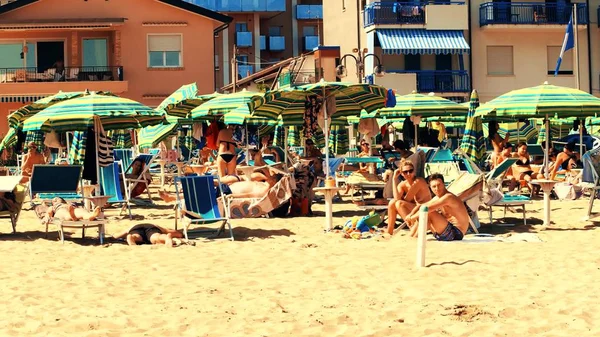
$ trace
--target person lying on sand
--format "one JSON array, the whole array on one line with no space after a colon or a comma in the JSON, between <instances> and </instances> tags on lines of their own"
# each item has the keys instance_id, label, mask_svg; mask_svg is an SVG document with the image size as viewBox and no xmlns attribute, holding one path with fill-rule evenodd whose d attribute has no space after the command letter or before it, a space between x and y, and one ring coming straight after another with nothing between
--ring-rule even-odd
<instances>
[{"instance_id":1,"label":"person lying on sand","mask_svg":"<svg viewBox=\"0 0 600 337\"><path fill-rule=\"evenodd\" d=\"M417 205L427 202L431 199L431 194L428 185L424 179L416 176L413 163L409 161L403 161L400 168L394 171L393 180L393 192L394 198L388 203L388 233L393 236L397 215L399 215L404 219L413 214L418 210ZM404 177L404 181L398 183L400 175Z\"/></svg>"},{"instance_id":2,"label":"person lying on sand","mask_svg":"<svg viewBox=\"0 0 600 337\"><path fill-rule=\"evenodd\" d=\"M71 221L86 220L91 221L96 220L100 216L101 212L101 208L97 207L91 212L89 212L82 207L76 207L72 204L66 202L63 198L56 197L52 199L52 206L47 208L43 217L43 223L45 224L55 218L66 221Z\"/></svg>"},{"instance_id":3,"label":"person lying on sand","mask_svg":"<svg viewBox=\"0 0 600 337\"><path fill-rule=\"evenodd\" d=\"M429 207L428 222L428 226L431 230L438 241L445 241L462 240L469 226L469 215L464 203L461 199L447 190L444 183L443 175L439 174L432 174L429 178L429 185L436 196L428 202L422 205ZM419 220L419 213L416 212L405 219L410 228L412 237L416 237Z\"/></svg>"},{"instance_id":4,"label":"person lying on sand","mask_svg":"<svg viewBox=\"0 0 600 337\"><path fill-rule=\"evenodd\" d=\"M156 245L163 244L168 247L173 247L175 243L180 243L175 239L180 239L184 237L180 231L168 229L152 224L146 223L142 224L138 224L125 231L112 236L117 239L125 238L129 246L135 246L139 244L151 244Z\"/></svg>"}]
</instances>

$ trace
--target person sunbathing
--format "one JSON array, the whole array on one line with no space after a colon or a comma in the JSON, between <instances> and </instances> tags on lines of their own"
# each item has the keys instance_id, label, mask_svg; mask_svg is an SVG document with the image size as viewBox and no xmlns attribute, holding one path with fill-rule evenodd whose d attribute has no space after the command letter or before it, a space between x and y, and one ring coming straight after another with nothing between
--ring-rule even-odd
<instances>
[{"instance_id":1,"label":"person sunbathing","mask_svg":"<svg viewBox=\"0 0 600 337\"><path fill-rule=\"evenodd\" d=\"M52 220L56 218L65 221L77 221L82 220L93 221L97 219L101 214L101 207L95 207L93 211L89 212L82 207L76 207L72 204L66 202L62 197L56 197L51 200L52 206L47 209L44 217L42 222L45 224Z\"/></svg>"},{"instance_id":2,"label":"person sunbathing","mask_svg":"<svg viewBox=\"0 0 600 337\"><path fill-rule=\"evenodd\" d=\"M427 202L431 199L431 194L428 185L424 179L416 176L413 163L409 161L405 161L400 165L400 169L394 170L393 181L393 198L388 205L388 233L393 236L397 215L400 215L405 221L408 216L416 212L418 205ZM404 177L404 181L399 183L400 174Z\"/></svg>"},{"instance_id":3,"label":"person sunbathing","mask_svg":"<svg viewBox=\"0 0 600 337\"><path fill-rule=\"evenodd\" d=\"M435 197L428 202L418 206L417 210L407 217L406 221L410 228L412 237L416 237L418 232L419 222L419 212L420 206L428 206L428 228L432 231L435 238L439 241L447 241L462 240L469 226L469 215L464 203L461 199L447 190L444 183L443 175L435 173L429 177L429 185L435 196Z\"/></svg>"},{"instance_id":4,"label":"person sunbathing","mask_svg":"<svg viewBox=\"0 0 600 337\"><path fill-rule=\"evenodd\" d=\"M145 223L136 225L127 230L114 235L112 236L117 239L125 238L129 246L135 246L139 244L151 244L156 245L163 244L168 247L173 247L177 241L173 239L180 239L184 237L181 231L168 229L149 223Z\"/></svg>"}]
</instances>

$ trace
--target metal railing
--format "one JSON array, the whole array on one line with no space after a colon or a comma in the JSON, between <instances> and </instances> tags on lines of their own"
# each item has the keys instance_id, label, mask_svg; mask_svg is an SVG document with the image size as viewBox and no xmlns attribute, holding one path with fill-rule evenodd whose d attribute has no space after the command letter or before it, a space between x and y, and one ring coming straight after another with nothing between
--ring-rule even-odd
<instances>
[{"instance_id":1,"label":"metal railing","mask_svg":"<svg viewBox=\"0 0 600 337\"><path fill-rule=\"evenodd\" d=\"M208 0L184 0L184 1L212 10L222 12L286 12L286 0Z\"/></svg>"},{"instance_id":2,"label":"metal railing","mask_svg":"<svg viewBox=\"0 0 600 337\"><path fill-rule=\"evenodd\" d=\"M304 39L304 50L307 51L311 51L315 48L319 46L319 36L305 36Z\"/></svg>"},{"instance_id":3,"label":"metal railing","mask_svg":"<svg viewBox=\"0 0 600 337\"><path fill-rule=\"evenodd\" d=\"M323 19L323 5L296 5L296 19L301 20L306 20Z\"/></svg>"},{"instance_id":4,"label":"metal railing","mask_svg":"<svg viewBox=\"0 0 600 337\"><path fill-rule=\"evenodd\" d=\"M263 51L261 50L265 50L267 49L266 44L267 44L266 41L266 36L262 35L260 37L260 50Z\"/></svg>"},{"instance_id":5,"label":"metal railing","mask_svg":"<svg viewBox=\"0 0 600 337\"><path fill-rule=\"evenodd\" d=\"M563 25L568 23L571 17L573 9L572 5L561 3L527 2L501 2L493 3L484 3L480 5L480 26L496 24L510 24L517 25L522 24L545 25L554 25L558 24ZM577 4L577 12L578 24L584 25L587 24L588 8L585 3Z\"/></svg>"},{"instance_id":6,"label":"metal railing","mask_svg":"<svg viewBox=\"0 0 600 337\"><path fill-rule=\"evenodd\" d=\"M375 2L365 7L364 14L364 27L368 27L372 25L385 24L425 24L426 5L464 5L465 1L422 1L420 2Z\"/></svg>"},{"instance_id":7,"label":"metal railing","mask_svg":"<svg viewBox=\"0 0 600 337\"><path fill-rule=\"evenodd\" d=\"M313 71L303 71L291 72L285 73L280 75L278 81L279 87L283 87L293 85L301 85L305 84L316 83L320 80L321 76L319 71L315 70Z\"/></svg>"},{"instance_id":8,"label":"metal railing","mask_svg":"<svg viewBox=\"0 0 600 337\"><path fill-rule=\"evenodd\" d=\"M0 83L44 82L85 81L123 81L123 66L84 66L82 67L66 67L61 71L55 68L43 70L34 67L12 68L0 68Z\"/></svg>"},{"instance_id":9,"label":"metal railing","mask_svg":"<svg viewBox=\"0 0 600 337\"><path fill-rule=\"evenodd\" d=\"M420 70L416 71L410 70L385 70L389 73L412 73L416 74L416 86L418 92L437 92L441 93L452 92L470 92L471 90L468 72L464 70L449 70L445 71L439 70Z\"/></svg>"},{"instance_id":10,"label":"metal railing","mask_svg":"<svg viewBox=\"0 0 600 337\"><path fill-rule=\"evenodd\" d=\"M285 50L285 37L283 36L270 36L269 39L269 50L274 51L281 51Z\"/></svg>"},{"instance_id":11,"label":"metal railing","mask_svg":"<svg viewBox=\"0 0 600 337\"><path fill-rule=\"evenodd\" d=\"M238 77L239 79L244 78L252 74L253 74L253 66L251 65L238 65Z\"/></svg>"},{"instance_id":12,"label":"metal railing","mask_svg":"<svg viewBox=\"0 0 600 337\"><path fill-rule=\"evenodd\" d=\"M236 32L236 45L239 47L250 47L253 45L252 42L253 39L252 32Z\"/></svg>"}]
</instances>

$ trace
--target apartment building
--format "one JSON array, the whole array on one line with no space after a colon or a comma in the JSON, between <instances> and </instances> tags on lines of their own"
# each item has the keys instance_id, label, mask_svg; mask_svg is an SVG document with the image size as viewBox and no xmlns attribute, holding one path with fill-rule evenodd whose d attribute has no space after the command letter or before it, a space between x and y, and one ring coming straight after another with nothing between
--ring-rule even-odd
<instances>
[{"instance_id":1,"label":"apartment building","mask_svg":"<svg viewBox=\"0 0 600 337\"><path fill-rule=\"evenodd\" d=\"M231 17L179 0L17 0L8 2L4 0L0 8L0 134L5 134L7 130L6 116L13 110L40 98L60 91L109 91L141 102L149 106L156 106L167 96L183 84L197 82L199 91L209 93L215 90L215 76L213 62L215 46L214 35L228 26Z\"/></svg>"},{"instance_id":2,"label":"apartment building","mask_svg":"<svg viewBox=\"0 0 600 337\"><path fill-rule=\"evenodd\" d=\"M322 0L185 0L192 3L230 16L233 20L229 27L216 37L217 48L214 63L217 76L217 87L224 87L233 82L234 74L240 80L274 64L287 59L298 56L319 46L323 35L323 23ZM234 56L234 51L237 55L237 69L232 69L232 60Z\"/></svg>"},{"instance_id":3,"label":"apartment building","mask_svg":"<svg viewBox=\"0 0 600 337\"><path fill-rule=\"evenodd\" d=\"M348 81L359 81L357 64L363 64L362 79L396 89L400 93L407 93L413 90L423 93L434 92L438 95L461 101L466 100L472 88L478 90L481 102L485 102L513 89L541 84L545 81L557 85L575 87L598 94L600 65L598 16L600 0L575 3L557 0L526 2L481 0L467 2L459 0L416 1L339 0L324 3L324 46L341 46L341 62L346 64ZM566 53L558 77L553 74L569 19L575 7L577 11L578 63L572 50ZM373 69L380 62L385 69L385 77L373 76ZM573 70L577 63L579 71Z\"/></svg>"}]
</instances>

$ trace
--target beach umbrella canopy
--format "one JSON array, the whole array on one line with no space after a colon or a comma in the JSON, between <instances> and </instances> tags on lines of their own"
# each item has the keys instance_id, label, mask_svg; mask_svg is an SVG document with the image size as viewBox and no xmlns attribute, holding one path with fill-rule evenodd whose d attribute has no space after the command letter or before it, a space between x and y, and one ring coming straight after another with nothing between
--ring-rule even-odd
<instances>
[{"instance_id":1,"label":"beach umbrella canopy","mask_svg":"<svg viewBox=\"0 0 600 337\"><path fill-rule=\"evenodd\" d=\"M9 128L9 130L0 143L0 151L4 150L6 148L16 145L16 144L18 140L17 133L17 129L13 128Z\"/></svg>"},{"instance_id":2,"label":"beach umbrella canopy","mask_svg":"<svg viewBox=\"0 0 600 337\"><path fill-rule=\"evenodd\" d=\"M580 90L572 88L551 85L546 82L539 86L514 90L500 96L488 102L477 109L476 115L479 116L491 115L499 117L504 117L516 119L521 118L538 118L553 117L557 118L593 116L600 111L600 99L590 94Z\"/></svg>"},{"instance_id":3,"label":"beach umbrella canopy","mask_svg":"<svg viewBox=\"0 0 600 337\"><path fill-rule=\"evenodd\" d=\"M468 113L469 107L464 105L459 104L450 100L430 94L424 95L413 92L407 95L396 95L396 105L393 107L383 108L378 111L378 117L387 119L392 121L405 118L409 116L420 116L424 118L438 118L443 121L448 117L460 117L464 118Z\"/></svg>"},{"instance_id":4,"label":"beach umbrella canopy","mask_svg":"<svg viewBox=\"0 0 600 337\"><path fill-rule=\"evenodd\" d=\"M190 84L184 85L178 89L162 101L156 109L158 111L163 111L167 114L176 117L186 117L191 110L214 98L222 95L218 93L203 95L197 95L197 86L195 82Z\"/></svg>"},{"instance_id":5,"label":"beach umbrella canopy","mask_svg":"<svg viewBox=\"0 0 600 337\"><path fill-rule=\"evenodd\" d=\"M179 127L178 118L171 116L166 116L167 123L150 126L139 129L138 134L138 145L142 148L153 148L158 146L158 144L170 136L177 134L177 128Z\"/></svg>"},{"instance_id":6,"label":"beach umbrella canopy","mask_svg":"<svg viewBox=\"0 0 600 337\"><path fill-rule=\"evenodd\" d=\"M528 142L534 138L538 135L538 131L534 124L532 120L527 119L520 122L504 122L499 124L498 133L503 139L507 133L511 134L508 141L515 144L519 142ZM489 132L489 126L486 122L483 126L483 131L484 137L488 138Z\"/></svg>"},{"instance_id":7,"label":"beach umbrella canopy","mask_svg":"<svg viewBox=\"0 0 600 337\"><path fill-rule=\"evenodd\" d=\"M210 120L222 117L230 113L235 112L237 116L244 115L250 115L250 109L249 104L254 97L259 97L263 95L262 93L244 90L234 93L221 95L191 110L189 117L190 118L195 121L202 120ZM231 122L238 122L243 123L243 121L239 121L238 119L232 118Z\"/></svg>"},{"instance_id":8,"label":"beach umbrella canopy","mask_svg":"<svg viewBox=\"0 0 600 337\"><path fill-rule=\"evenodd\" d=\"M475 112L479 104L479 99L477 91L473 90L470 97L468 117L460 147L462 151L472 159L476 163L480 163L484 158L486 149L483 131L482 118L475 116Z\"/></svg>"},{"instance_id":9,"label":"beach umbrella canopy","mask_svg":"<svg viewBox=\"0 0 600 337\"><path fill-rule=\"evenodd\" d=\"M94 125L94 116L98 116L105 130L126 129L134 129L146 126L159 124L164 121L164 114L156 111L151 108L132 100L120 97L99 94L92 92L80 97L61 102L53 105L25 120L23 127L24 131L40 130L46 132L52 130L59 131L84 131Z\"/></svg>"},{"instance_id":10,"label":"beach umbrella canopy","mask_svg":"<svg viewBox=\"0 0 600 337\"><path fill-rule=\"evenodd\" d=\"M335 97L335 113L328 112L328 117L339 117L358 116L362 110L371 112L383 107L385 103L386 89L380 86L367 84L355 84L339 82L327 82L323 80L316 83L293 87L284 88L267 93L262 97L255 97L251 103L252 116L260 116L271 119L276 119L281 116L284 126L293 125L303 125L305 109L305 104L310 97L315 96L321 99L325 97Z\"/></svg>"}]
</instances>

